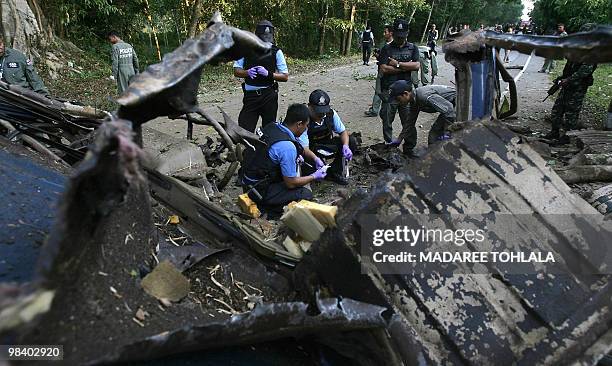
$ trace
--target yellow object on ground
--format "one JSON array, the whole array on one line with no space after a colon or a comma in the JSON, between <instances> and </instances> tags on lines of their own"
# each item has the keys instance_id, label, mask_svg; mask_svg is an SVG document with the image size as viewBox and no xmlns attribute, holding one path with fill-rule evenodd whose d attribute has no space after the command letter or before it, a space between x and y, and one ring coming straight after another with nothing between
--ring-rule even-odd
<instances>
[{"instance_id":1,"label":"yellow object on ground","mask_svg":"<svg viewBox=\"0 0 612 366\"><path fill-rule=\"evenodd\" d=\"M171 224L179 224L180 222L179 216L175 215L171 215L168 220L168 223Z\"/></svg>"},{"instance_id":2,"label":"yellow object on ground","mask_svg":"<svg viewBox=\"0 0 612 366\"><path fill-rule=\"evenodd\" d=\"M286 208L291 208L296 205L306 208L323 226L328 227L336 227L335 217L338 211L338 207L329 205L321 204L306 200L302 200L298 202L291 202Z\"/></svg>"},{"instance_id":3,"label":"yellow object on ground","mask_svg":"<svg viewBox=\"0 0 612 366\"><path fill-rule=\"evenodd\" d=\"M281 218L285 225L307 241L312 242L317 241L325 229L322 224L318 221L308 209L298 204L296 204L289 207L287 207L285 212Z\"/></svg>"},{"instance_id":4,"label":"yellow object on ground","mask_svg":"<svg viewBox=\"0 0 612 366\"><path fill-rule=\"evenodd\" d=\"M261 214L261 213L256 204L256 203L251 200L247 193L245 193L238 196L238 206L239 204L241 210L246 214L254 218L258 218Z\"/></svg>"}]
</instances>

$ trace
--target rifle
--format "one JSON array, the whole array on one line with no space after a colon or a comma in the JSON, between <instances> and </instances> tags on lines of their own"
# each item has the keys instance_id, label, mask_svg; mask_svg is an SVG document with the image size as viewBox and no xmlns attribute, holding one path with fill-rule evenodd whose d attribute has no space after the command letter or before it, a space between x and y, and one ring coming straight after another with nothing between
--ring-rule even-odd
<instances>
[{"instance_id":1,"label":"rifle","mask_svg":"<svg viewBox=\"0 0 612 366\"><path fill-rule=\"evenodd\" d=\"M560 79L558 78L553 81L553 85L548 89L547 94L547 96L541 101L543 102L549 98L547 97L549 97L557 92L561 87Z\"/></svg>"}]
</instances>

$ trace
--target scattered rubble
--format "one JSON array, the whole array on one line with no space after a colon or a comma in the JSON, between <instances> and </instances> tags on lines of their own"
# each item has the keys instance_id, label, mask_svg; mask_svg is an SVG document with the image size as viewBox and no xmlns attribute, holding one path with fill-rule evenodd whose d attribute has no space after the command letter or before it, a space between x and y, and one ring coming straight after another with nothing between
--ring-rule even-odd
<instances>
[{"instance_id":1,"label":"scattered rubble","mask_svg":"<svg viewBox=\"0 0 612 366\"><path fill-rule=\"evenodd\" d=\"M75 117L75 108L25 99L45 116L48 134L58 133L61 141L43 140L31 125L9 133L26 135L56 148L44 153L76 165L64 192L56 225L40 255L39 274L30 286L0 286L0 316L0 332L8 332L23 344L64 344L66 362L95 364L147 360L175 353L292 338L316 343L315 353L332 352L357 365L406 365L430 363L489 364L501 359L514 363L593 363L608 351L610 276L594 275L569 268L567 276L517 275L502 267L487 267L484 275L442 274L422 271L415 275L383 275L360 254L362 220L368 215L381 222L402 216L424 225L418 213L486 214L491 212L537 214L537 219L522 222L529 229L547 232L559 245L551 248L567 261L576 257L582 267L598 269L603 265L586 255L595 252L607 258L602 242L584 239L579 249L570 236L589 230L600 233L597 220L585 222L574 217L562 222L549 222L546 214L580 214L604 217L571 191L529 144L497 121L463 122L452 140L432 146L417 164L408 163L396 149L379 144L367 147L353 163L352 178L363 187L350 196L344 190L328 206L304 201L288 206L279 226L257 216L246 199L241 205L247 216L225 202L223 193L240 162L240 144L260 144L255 137L240 128L226 115L221 123L196 106L197 84L203 64L264 51L269 47L251 34L228 26L216 14L207 30L137 77L119 101L119 112L103 122L94 116ZM210 124L219 135L219 140L210 139L200 147L185 141L176 143L161 135L161 143L141 146L149 132L141 124L161 115L185 119L189 124ZM545 153L568 162L576 153L552 148ZM599 210L609 202L607 188L591 198ZM0 97L17 98L11 86ZM488 223L484 219L473 223L484 228ZM74 138L66 143L62 138L71 132ZM591 161L608 162L607 158L591 157ZM387 172L370 188L383 170ZM8 121L22 127L23 122Z\"/></svg>"}]
</instances>

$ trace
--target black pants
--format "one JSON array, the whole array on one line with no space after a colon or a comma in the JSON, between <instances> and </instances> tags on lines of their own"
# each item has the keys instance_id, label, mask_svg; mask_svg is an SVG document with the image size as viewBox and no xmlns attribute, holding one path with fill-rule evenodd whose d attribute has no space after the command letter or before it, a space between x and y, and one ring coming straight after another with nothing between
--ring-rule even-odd
<instances>
[{"instance_id":1,"label":"black pants","mask_svg":"<svg viewBox=\"0 0 612 366\"><path fill-rule=\"evenodd\" d=\"M282 182L273 183L269 185L265 192L258 192L263 195L260 201L252 192L248 195L253 201L257 203L259 209L263 212L265 212L274 217L280 216L282 213L282 208L292 201L299 201L303 199L307 200L311 200L313 196L311 191L305 187L300 187L291 189L287 187L283 180ZM247 191L248 187L243 189Z\"/></svg>"},{"instance_id":2,"label":"black pants","mask_svg":"<svg viewBox=\"0 0 612 366\"><path fill-rule=\"evenodd\" d=\"M362 49L363 61L364 63L368 63L371 56L371 43L369 42L365 43L362 43Z\"/></svg>"},{"instance_id":3,"label":"black pants","mask_svg":"<svg viewBox=\"0 0 612 366\"><path fill-rule=\"evenodd\" d=\"M257 126L257 122L261 116L262 122L262 127L268 124L276 121L278 106L278 93L275 87L268 87L268 88L252 91L244 91L243 102L243 107L238 118L238 125L251 132L254 132Z\"/></svg>"},{"instance_id":4,"label":"black pants","mask_svg":"<svg viewBox=\"0 0 612 366\"><path fill-rule=\"evenodd\" d=\"M332 158L334 159L330 167L327 172L328 175L332 175L341 176L342 172L342 161L343 157L342 150L342 143L339 136L336 136L331 139L323 141L310 141L309 149L322 159L328 159ZM351 134L349 137L349 147L354 154L357 148L357 141ZM314 168L310 168L306 166L303 166L304 175L308 175L314 173ZM326 151L332 152L335 154L326 158L327 157L317 151L322 149Z\"/></svg>"}]
</instances>

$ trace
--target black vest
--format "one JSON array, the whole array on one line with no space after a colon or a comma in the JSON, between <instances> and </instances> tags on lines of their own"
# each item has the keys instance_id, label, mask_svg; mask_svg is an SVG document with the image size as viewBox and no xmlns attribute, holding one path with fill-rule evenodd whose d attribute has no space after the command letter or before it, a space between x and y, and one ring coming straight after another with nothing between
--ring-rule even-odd
<instances>
[{"instance_id":1,"label":"black vest","mask_svg":"<svg viewBox=\"0 0 612 366\"><path fill-rule=\"evenodd\" d=\"M372 40L372 35L371 31L364 31L362 34L362 42L367 43L371 42Z\"/></svg>"},{"instance_id":2,"label":"black vest","mask_svg":"<svg viewBox=\"0 0 612 366\"><path fill-rule=\"evenodd\" d=\"M274 81L273 78L273 74L276 69L276 53L280 49L273 44L269 51L258 57L250 58L252 57L245 57L243 70L247 70L255 66L262 66L268 71L269 75L266 77L258 74L254 79L246 78L244 83L252 86L256 86L265 87L273 85Z\"/></svg>"},{"instance_id":3,"label":"black vest","mask_svg":"<svg viewBox=\"0 0 612 366\"><path fill-rule=\"evenodd\" d=\"M315 123L314 121L310 121L307 129L308 137L310 142L320 143L324 141L332 139L333 135L333 128L334 124L333 121L333 117L335 112L332 110L324 116L320 124Z\"/></svg>"},{"instance_id":4,"label":"black vest","mask_svg":"<svg viewBox=\"0 0 612 366\"><path fill-rule=\"evenodd\" d=\"M418 53L418 47L411 43L407 43L402 47L398 47L391 43L384 46L383 49L385 49L388 56L400 62L410 62L417 61ZM411 71L406 71L397 74L385 75L381 78L381 86L383 90L387 90L392 83L398 80L404 80L411 81Z\"/></svg>"},{"instance_id":5,"label":"black vest","mask_svg":"<svg viewBox=\"0 0 612 366\"><path fill-rule=\"evenodd\" d=\"M269 149L274 143L282 141L290 141L295 145L298 156L303 155L303 148L299 141L295 140L290 134L283 130L275 123L270 123L263 128L261 140L265 142L266 146L257 145L259 146L249 161L245 161L245 165L243 167L246 178L260 182L255 184L261 194L265 194L265 189L269 184L282 181L283 180L280 165L273 162L269 155Z\"/></svg>"}]
</instances>

